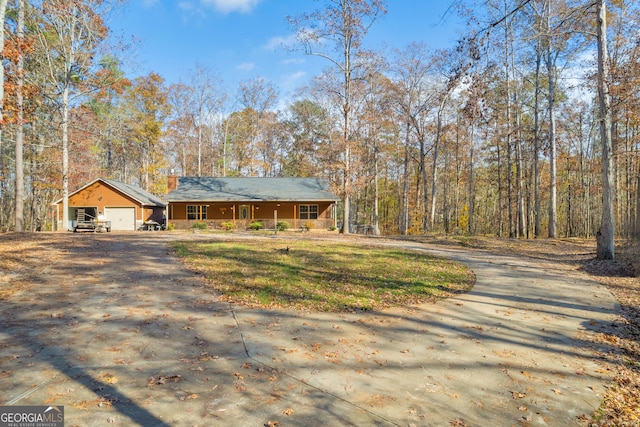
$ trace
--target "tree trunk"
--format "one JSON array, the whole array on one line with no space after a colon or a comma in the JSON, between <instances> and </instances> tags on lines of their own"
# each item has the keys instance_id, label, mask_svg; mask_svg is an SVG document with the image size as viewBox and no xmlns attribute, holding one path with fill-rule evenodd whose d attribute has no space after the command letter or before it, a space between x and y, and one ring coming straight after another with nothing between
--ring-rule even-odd
<instances>
[{"instance_id":1,"label":"tree trunk","mask_svg":"<svg viewBox=\"0 0 640 427\"><path fill-rule=\"evenodd\" d=\"M423 213L422 228L422 232L426 234L427 228L428 218L428 206L427 175L425 158L426 158L425 138L423 134L420 134L420 169L422 192L422 209Z\"/></svg>"},{"instance_id":2,"label":"tree trunk","mask_svg":"<svg viewBox=\"0 0 640 427\"><path fill-rule=\"evenodd\" d=\"M540 148L540 78L541 56L539 47L536 51L535 91L534 98L534 153L533 157L534 179L534 238L539 238L541 234L540 178L539 164Z\"/></svg>"},{"instance_id":3,"label":"tree trunk","mask_svg":"<svg viewBox=\"0 0 640 427\"><path fill-rule=\"evenodd\" d=\"M598 62L598 77L599 115L602 149L602 212L601 225L597 235L597 259L615 259L614 243L615 226L614 221L614 196L612 143L610 98L608 85L609 81L607 35L606 0L597 0Z\"/></svg>"},{"instance_id":4,"label":"tree trunk","mask_svg":"<svg viewBox=\"0 0 640 427\"><path fill-rule=\"evenodd\" d=\"M378 157L378 152L377 139L374 143L374 175L373 179L374 189L373 214L373 234L377 236L381 235L379 225L379 201L378 174L379 176L378 165L379 160Z\"/></svg>"},{"instance_id":5,"label":"tree trunk","mask_svg":"<svg viewBox=\"0 0 640 427\"><path fill-rule=\"evenodd\" d=\"M344 201L344 210L343 214L344 218L343 230L343 234L349 234L351 230L350 227L350 204L351 182L351 166L350 162L351 150L350 142L351 110L352 85L351 76L352 72L351 59L351 41L348 32L344 34L344 66L343 70L344 82L343 124L344 128L343 133L345 148L344 157L344 172L343 179Z\"/></svg>"},{"instance_id":6,"label":"tree trunk","mask_svg":"<svg viewBox=\"0 0 640 427\"><path fill-rule=\"evenodd\" d=\"M638 173L637 181L636 186L636 213L634 233L633 237L637 240L640 240L640 173Z\"/></svg>"},{"instance_id":7,"label":"tree trunk","mask_svg":"<svg viewBox=\"0 0 640 427\"><path fill-rule=\"evenodd\" d=\"M437 115L437 125L436 136L433 150L431 194L430 224L431 231L434 231L435 221L436 202L437 190L437 165L439 153L439 147L441 139L442 127L442 116L449 94L448 92L441 102Z\"/></svg>"},{"instance_id":8,"label":"tree trunk","mask_svg":"<svg viewBox=\"0 0 640 427\"><path fill-rule=\"evenodd\" d=\"M506 128L507 182L507 193L508 215L509 238L515 238L515 234L513 208L513 175L512 171L513 167L512 125L512 112L511 105L512 101L511 84L511 80L509 62L510 57L509 52L509 46L510 40L507 36L505 40L505 60L506 92ZM508 34L508 28L504 31Z\"/></svg>"},{"instance_id":9,"label":"tree trunk","mask_svg":"<svg viewBox=\"0 0 640 427\"><path fill-rule=\"evenodd\" d=\"M16 124L15 157L15 172L16 176L15 193L15 232L24 232L24 200L25 196L24 167L23 155L24 149L24 130L23 126L24 118L23 85L23 70L24 72L23 61L22 46L24 38L24 0L18 0L18 20L17 25L18 47L16 90L16 107L17 111Z\"/></svg>"},{"instance_id":10,"label":"tree trunk","mask_svg":"<svg viewBox=\"0 0 640 427\"><path fill-rule=\"evenodd\" d=\"M406 128L405 143L405 149L403 165L403 176L400 215L400 234L405 236L408 232L408 209L409 177L409 154L410 126L407 122Z\"/></svg>"},{"instance_id":11,"label":"tree trunk","mask_svg":"<svg viewBox=\"0 0 640 427\"><path fill-rule=\"evenodd\" d=\"M471 127L471 144L470 155L469 176L469 180L468 201L469 205L468 214L468 230L469 234L473 234L473 225L474 203L474 196L473 192L474 186L474 155L475 143L474 139L475 137L474 133L475 127L473 124Z\"/></svg>"},{"instance_id":12,"label":"tree trunk","mask_svg":"<svg viewBox=\"0 0 640 427\"><path fill-rule=\"evenodd\" d=\"M502 208L504 188L502 174L502 167L503 157L501 148L500 141L496 141L496 152L497 172L498 200L498 207L497 236L503 236L504 226L504 213ZM495 128L496 134L498 131L498 125L496 120Z\"/></svg>"},{"instance_id":13,"label":"tree trunk","mask_svg":"<svg viewBox=\"0 0 640 427\"><path fill-rule=\"evenodd\" d=\"M69 86L65 85L62 95L62 188L63 192L62 205L62 230L69 230L69 167L68 129L69 111Z\"/></svg>"},{"instance_id":14,"label":"tree trunk","mask_svg":"<svg viewBox=\"0 0 640 427\"><path fill-rule=\"evenodd\" d=\"M551 33L550 12L550 0L547 4L547 15L546 19L548 35L548 39L546 45L546 64L548 79L548 100L549 122L549 163L550 167L549 186L550 197L549 206L549 221L548 238L555 238L557 235L557 183L556 160L557 154L555 128L555 93L556 89L555 76L555 62L553 58Z\"/></svg>"},{"instance_id":15,"label":"tree trunk","mask_svg":"<svg viewBox=\"0 0 640 427\"><path fill-rule=\"evenodd\" d=\"M517 231L518 237L528 237L527 228L527 221L525 201L524 180L524 173L522 141L520 115L517 108L515 114L515 126L516 130L515 135L515 149L516 171L516 186L517 208ZM517 89L514 91L516 106L519 101L519 94Z\"/></svg>"},{"instance_id":16,"label":"tree trunk","mask_svg":"<svg viewBox=\"0 0 640 427\"><path fill-rule=\"evenodd\" d=\"M349 234L351 230L350 229L350 184L349 186L350 176L349 178L350 171L349 162L350 150L348 146L345 150L345 166L343 180L344 201L343 218L344 216L343 231L342 229L343 234Z\"/></svg>"},{"instance_id":17,"label":"tree trunk","mask_svg":"<svg viewBox=\"0 0 640 427\"><path fill-rule=\"evenodd\" d=\"M198 151L197 155L198 157L198 177L202 177L202 142L203 138L202 131L202 119L203 111L202 107L199 108L198 117L197 141L198 147L197 146Z\"/></svg>"},{"instance_id":18,"label":"tree trunk","mask_svg":"<svg viewBox=\"0 0 640 427\"><path fill-rule=\"evenodd\" d=\"M4 87L5 75L4 61L0 61L0 196L4 199L5 195L6 177L6 173L4 169L4 149L2 140L2 136L4 119ZM4 51L5 37L5 18L6 14L7 0L0 0L0 51ZM5 200L0 200L0 221L4 221L5 214L4 212L6 201ZM2 231L2 227L0 224L0 231Z\"/></svg>"}]
</instances>

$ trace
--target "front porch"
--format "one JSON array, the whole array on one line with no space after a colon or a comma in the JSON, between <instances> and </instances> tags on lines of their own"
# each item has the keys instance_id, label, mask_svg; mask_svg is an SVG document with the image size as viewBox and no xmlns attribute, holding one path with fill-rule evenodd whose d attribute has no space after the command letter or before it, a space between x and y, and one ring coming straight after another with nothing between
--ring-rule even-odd
<instances>
[{"instance_id":1,"label":"front porch","mask_svg":"<svg viewBox=\"0 0 640 427\"><path fill-rule=\"evenodd\" d=\"M261 229L276 230L276 223L275 219L221 219L199 220L179 220L173 219L169 221L169 226L173 225L173 229L182 230L194 228L194 224L206 224L206 228L210 230L217 230L228 229L227 224L233 224L232 229L239 230L245 230L250 229L251 223L258 222L262 223ZM306 219L284 218L278 218L277 222L279 223L283 221L289 224L288 229L293 230L309 231L316 230L332 230L336 228L335 219L316 219L310 220Z\"/></svg>"}]
</instances>

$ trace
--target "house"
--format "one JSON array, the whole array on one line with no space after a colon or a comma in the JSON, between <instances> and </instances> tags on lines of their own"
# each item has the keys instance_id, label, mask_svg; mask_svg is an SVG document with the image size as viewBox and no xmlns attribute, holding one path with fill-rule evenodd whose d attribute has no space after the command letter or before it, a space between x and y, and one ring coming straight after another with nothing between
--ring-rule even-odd
<instances>
[{"instance_id":1,"label":"house","mask_svg":"<svg viewBox=\"0 0 640 427\"><path fill-rule=\"evenodd\" d=\"M291 228L328 229L336 226L336 204L340 199L329 190L329 181L319 178L278 178L238 177L226 178L169 176L168 181L168 193L165 198L168 203L168 223L178 229L190 228L195 222L205 222L209 228L220 228L222 223L233 223L236 229L245 229L253 222L261 222L263 227L273 229L279 221L287 221Z\"/></svg>"},{"instance_id":2,"label":"house","mask_svg":"<svg viewBox=\"0 0 640 427\"><path fill-rule=\"evenodd\" d=\"M69 223L65 228L62 222L62 198L54 203L58 228L71 230L84 229L95 229L99 224L109 231L114 230L136 230L142 227L145 222L152 221L162 225L165 217L166 204L154 195L136 186L109 179L98 178L69 195Z\"/></svg>"}]
</instances>

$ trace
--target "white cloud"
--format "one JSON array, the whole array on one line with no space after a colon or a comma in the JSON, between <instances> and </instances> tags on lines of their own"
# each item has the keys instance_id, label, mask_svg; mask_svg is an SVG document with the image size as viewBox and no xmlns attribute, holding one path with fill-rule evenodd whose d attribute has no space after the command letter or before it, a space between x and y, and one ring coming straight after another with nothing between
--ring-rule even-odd
<instances>
[{"instance_id":1,"label":"white cloud","mask_svg":"<svg viewBox=\"0 0 640 427\"><path fill-rule=\"evenodd\" d=\"M277 36L273 37L267 41L267 43L262 47L267 50L276 50L281 48L285 48L294 46L297 42L296 35L292 34L288 36Z\"/></svg>"},{"instance_id":2,"label":"white cloud","mask_svg":"<svg viewBox=\"0 0 640 427\"><path fill-rule=\"evenodd\" d=\"M255 68L255 64L250 62L247 62L240 64L235 68L238 70L244 72L248 72L254 69Z\"/></svg>"},{"instance_id":3,"label":"white cloud","mask_svg":"<svg viewBox=\"0 0 640 427\"><path fill-rule=\"evenodd\" d=\"M287 59L281 62L286 66L291 65L298 65L303 64L306 62L304 58L290 58L292 59Z\"/></svg>"},{"instance_id":4,"label":"white cloud","mask_svg":"<svg viewBox=\"0 0 640 427\"><path fill-rule=\"evenodd\" d=\"M203 4L209 6L213 6L217 10L223 13L239 12L244 13L250 12L261 0L201 0Z\"/></svg>"},{"instance_id":5,"label":"white cloud","mask_svg":"<svg viewBox=\"0 0 640 427\"><path fill-rule=\"evenodd\" d=\"M286 76L285 79L288 82L293 82L298 81L306 77L307 76L307 72L303 71L299 71L294 73L293 73Z\"/></svg>"},{"instance_id":6,"label":"white cloud","mask_svg":"<svg viewBox=\"0 0 640 427\"><path fill-rule=\"evenodd\" d=\"M193 3L189 1L182 1L178 3L178 8L184 11L193 11L194 9L195 8Z\"/></svg>"}]
</instances>

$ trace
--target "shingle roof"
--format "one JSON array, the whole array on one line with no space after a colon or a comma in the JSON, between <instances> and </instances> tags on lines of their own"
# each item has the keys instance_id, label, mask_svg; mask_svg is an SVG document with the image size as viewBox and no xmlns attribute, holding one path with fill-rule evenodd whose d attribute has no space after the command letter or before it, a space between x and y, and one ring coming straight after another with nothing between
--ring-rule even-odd
<instances>
[{"instance_id":1,"label":"shingle roof","mask_svg":"<svg viewBox=\"0 0 640 427\"><path fill-rule=\"evenodd\" d=\"M152 194L141 188L137 186L128 184L113 180L109 179L101 179L106 183L127 195L133 198L137 201L141 203L142 206L150 206L165 207L167 204Z\"/></svg>"},{"instance_id":2,"label":"shingle roof","mask_svg":"<svg viewBox=\"0 0 640 427\"><path fill-rule=\"evenodd\" d=\"M168 193L165 199L169 202L195 202L199 201L222 202L294 201L299 202L339 201L340 199L334 194L330 192L328 180L320 178L267 178L249 177L241 178L237 177L229 178L197 177L178 177L178 188Z\"/></svg>"},{"instance_id":3,"label":"shingle roof","mask_svg":"<svg viewBox=\"0 0 640 427\"><path fill-rule=\"evenodd\" d=\"M89 187L97 182L102 182L121 192L127 196L132 198L143 206L166 207L166 203L157 197L139 187L132 185L109 179L98 178L71 193L70 196L80 192ZM63 199L61 198L51 204L54 205L61 203Z\"/></svg>"}]
</instances>

